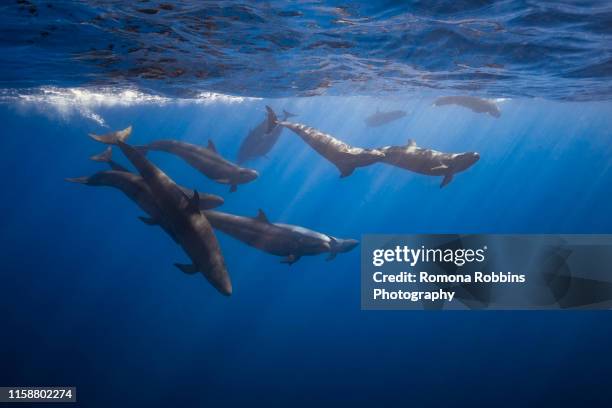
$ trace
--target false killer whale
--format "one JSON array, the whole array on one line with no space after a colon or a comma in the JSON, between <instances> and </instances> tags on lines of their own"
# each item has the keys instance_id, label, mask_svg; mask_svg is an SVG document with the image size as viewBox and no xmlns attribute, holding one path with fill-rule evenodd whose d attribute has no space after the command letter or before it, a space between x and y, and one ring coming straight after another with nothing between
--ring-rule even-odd
<instances>
[{"instance_id":1,"label":"false killer whale","mask_svg":"<svg viewBox=\"0 0 612 408\"><path fill-rule=\"evenodd\" d=\"M378 127L402 118L402 117L406 116L406 112L401 110L385 111L380 111L378 108L375 113L369 116L365 120L365 122L368 127Z\"/></svg>"},{"instance_id":2,"label":"false killer whale","mask_svg":"<svg viewBox=\"0 0 612 408\"><path fill-rule=\"evenodd\" d=\"M270 222L264 212L260 209L256 217L244 217L211 210L203 212L213 227L255 248L273 255L286 257L281 261L290 265L296 262L303 256L330 253L328 260L334 259L336 254L350 251L358 245L358 241L351 239L340 239L298 226Z\"/></svg>"},{"instance_id":3,"label":"false killer whale","mask_svg":"<svg viewBox=\"0 0 612 408\"><path fill-rule=\"evenodd\" d=\"M282 131L282 126L275 126L272 130L268 132L268 127L267 118L255 128L251 130L240 146L237 158L237 163L241 164L249 160L267 155L276 143ZM283 110L283 120L285 120L296 115Z\"/></svg>"},{"instance_id":4,"label":"false killer whale","mask_svg":"<svg viewBox=\"0 0 612 408\"><path fill-rule=\"evenodd\" d=\"M256 170L241 167L225 159L219 154L213 142L209 139L207 148L184 142L173 140L159 140L135 148L146 154L149 150L162 151L173 154L180 157L207 177L219 183L231 185L230 190L232 192L236 191L238 184L244 184L254 180L259 176Z\"/></svg>"},{"instance_id":5,"label":"false killer whale","mask_svg":"<svg viewBox=\"0 0 612 408\"><path fill-rule=\"evenodd\" d=\"M434 103L435 106L451 105L452 104L465 107L476 113L486 113L498 119L501 115L501 112L498 106L494 101L470 96L447 96L438 98Z\"/></svg>"},{"instance_id":6,"label":"false killer whale","mask_svg":"<svg viewBox=\"0 0 612 408\"><path fill-rule=\"evenodd\" d=\"M108 163L112 170L98 172L91 176L87 177L67 178L66 181L84 184L91 186L106 186L115 188L121 191L147 213L148 217L139 217L144 223L154 223L154 220L163 219L162 215L154 200L151 190L141 176L128 171L125 167L115 162L112 158L112 148L109 146L105 151L97 155L91 156L91 160ZM224 203L224 199L219 196L211 194L200 194L200 210L207 210L216 208ZM182 186L178 186L186 196L191 197L193 190L187 188ZM159 223L167 232L171 232L164 223Z\"/></svg>"},{"instance_id":7,"label":"false killer whale","mask_svg":"<svg viewBox=\"0 0 612 408\"><path fill-rule=\"evenodd\" d=\"M379 149L384 152L385 156L382 162L421 174L435 176L444 176L443 180L440 186L442 188L452 181L454 174L461 172L469 168L479 160L479 154L475 152L457 153L445 153L430 149L421 148L417 146L414 140L410 140L406 146L387 146Z\"/></svg>"},{"instance_id":8,"label":"false killer whale","mask_svg":"<svg viewBox=\"0 0 612 408\"><path fill-rule=\"evenodd\" d=\"M351 146L333 137L314 128L301 124L284 121L279 121L274 111L269 106L265 106L268 112L268 129L271 130L277 125L285 127L291 130L295 133L305 142L321 155L336 166L339 170L341 174L341 178L351 175L356 168L370 165L379 161L384 157L384 153L376 149L367 149Z\"/></svg>"},{"instance_id":9,"label":"false killer whale","mask_svg":"<svg viewBox=\"0 0 612 408\"><path fill-rule=\"evenodd\" d=\"M192 264L175 264L183 273L192 274L200 271L212 285L221 293L225 295L232 295L232 285L219 244L210 224L200 209L199 194L196 190L191 197L187 196L171 178L146 158L142 152L124 142L127 137L122 138L118 137L114 140L110 138L104 138L100 141L109 144L116 144L131 163L138 171L143 179L150 189L155 202L163 217L163 221L158 219L158 223L165 222L172 232L176 240L192 261Z\"/></svg>"},{"instance_id":10,"label":"false killer whale","mask_svg":"<svg viewBox=\"0 0 612 408\"><path fill-rule=\"evenodd\" d=\"M230 192L236 191L237 185L247 183L254 180L258 177L258 173L254 170L240 167L219 155L213 142L210 139L206 148L196 145L184 142L173 140L159 140L140 146L133 147L145 155L149 150L162 151L173 154L181 158L209 178L219 183L231 185ZM92 134L89 135L95 140L103 143L110 144L115 140L125 141L131 132L131 126L128 133L127 129L119 132L115 132L100 136Z\"/></svg>"}]
</instances>

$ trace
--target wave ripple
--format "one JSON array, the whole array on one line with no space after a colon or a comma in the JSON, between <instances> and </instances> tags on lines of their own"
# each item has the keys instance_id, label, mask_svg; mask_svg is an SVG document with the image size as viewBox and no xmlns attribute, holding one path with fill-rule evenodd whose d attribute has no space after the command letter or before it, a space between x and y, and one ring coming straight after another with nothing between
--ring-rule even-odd
<instances>
[{"instance_id":1,"label":"wave ripple","mask_svg":"<svg viewBox=\"0 0 612 408\"><path fill-rule=\"evenodd\" d=\"M422 88L496 96L520 96L580 100L604 100L612 97L612 3L608 1L457 0L400 2L396 1L288 1L246 2L224 1L85 1L65 2L18 0L3 3L0 31L0 87L9 88L50 86L134 86L157 94L192 97L206 91L235 95L270 97L330 94L375 94L393 92L410 92Z\"/></svg>"}]
</instances>

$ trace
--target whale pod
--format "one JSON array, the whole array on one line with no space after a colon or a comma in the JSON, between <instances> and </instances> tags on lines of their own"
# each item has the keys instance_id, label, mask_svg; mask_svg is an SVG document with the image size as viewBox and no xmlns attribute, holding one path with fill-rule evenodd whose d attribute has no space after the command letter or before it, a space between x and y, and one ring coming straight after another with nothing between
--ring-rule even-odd
<instances>
[{"instance_id":1,"label":"whale pod","mask_svg":"<svg viewBox=\"0 0 612 408\"><path fill-rule=\"evenodd\" d=\"M210 224L200 209L200 196L196 190L191 196L186 195L180 187L160 169L147 159L142 152L119 139L106 138L102 143L116 144L134 167L138 170L139 174L150 189L156 205L162 214L163 220L172 232L176 242L180 245L191 260L192 264L174 264L182 271L187 274L201 272L208 281L221 293L225 295L232 295L232 285L219 244ZM157 219L150 222L155 223Z\"/></svg>"}]
</instances>

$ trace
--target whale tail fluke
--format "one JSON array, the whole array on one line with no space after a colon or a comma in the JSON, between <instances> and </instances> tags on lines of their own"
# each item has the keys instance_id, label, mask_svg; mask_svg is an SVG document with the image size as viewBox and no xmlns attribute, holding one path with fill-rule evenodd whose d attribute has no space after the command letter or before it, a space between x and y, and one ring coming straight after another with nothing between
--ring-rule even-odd
<instances>
[{"instance_id":1,"label":"whale tail fluke","mask_svg":"<svg viewBox=\"0 0 612 408\"><path fill-rule=\"evenodd\" d=\"M124 143L128 139L131 134L132 130L132 126L131 125L126 128L122 130L117 131L108 133L104 135L98 135L91 133L89 135L92 139L105 144L118 144L119 141Z\"/></svg>"},{"instance_id":2,"label":"whale tail fluke","mask_svg":"<svg viewBox=\"0 0 612 408\"><path fill-rule=\"evenodd\" d=\"M267 115L267 123L268 125L267 129L267 133L270 133L278 123L278 119L275 113L271 107L266 105Z\"/></svg>"},{"instance_id":3,"label":"whale tail fluke","mask_svg":"<svg viewBox=\"0 0 612 408\"><path fill-rule=\"evenodd\" d=\"M101 153L96 155L90 156L90 160L98 162L108 163L112 161L112 148L113 147L109 146Z\"/></svg>"},{"instance_id":4,"label":"whale tail fluke","mask_svg":"<svg viewBox=\"0 0 612 408\"><path fill-rule=\"evenodd\" d=\"M89 184L89 177L85 176L84 177L70 178L65 178L65 181L74 183L85 184Z\"/></svg>"},{"instance_id":5,"label":"whale tail fluke","mask_svg":"<svg viewBox=\"0 0 612 408\"><path fill-rule=\"evenodd\" d=\"M112 159L112 147L108 146L102 153L95 155L91 156L90 159L97 162L107 163L111 168L113 170L118 171L129 172L129 170L123 166L113 160Z\"/></svg>"}]
</instances>

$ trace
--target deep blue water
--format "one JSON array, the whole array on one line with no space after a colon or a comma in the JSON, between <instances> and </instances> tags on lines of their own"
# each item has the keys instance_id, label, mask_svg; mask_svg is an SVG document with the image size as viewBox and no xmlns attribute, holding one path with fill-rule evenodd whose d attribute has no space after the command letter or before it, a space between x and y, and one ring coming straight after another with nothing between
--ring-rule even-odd
<instances>
[{"instance_id":1,"label":"deep blue water","mask_svg":"<svg viewBox=\"0 0 612 408\"><path fill-rule=\"evenodd\" d=\"M1 171L4 175L1 232L3 268L0 301L3 319L0 384L75 384L84 406L111 406L121 399L141 406L233 406L260 402L310 405L320 401L359 405L367 401L422 406L436 398L450 404L486 403L503 395L505 403L536 405L555 401L594 402L608 398L611 329L608 312L419 312L364 312L359 306L359 251L340 255L332 262L308 256L289 268L270 256L219 234L234 285L233 297L223 298L200 276L186 276L171 265L187 258L160 229L146 226L135 218L143 213L118 191L65 183L63 178L88 175L105 167L87 159L102 148L85 135L102 129L90 120L75 115L64 119L32 109L5 105L0 112L3 127ZM341 237L359 238L364 233L463 232L610 232L612 107L606 103L564 103L535 100L504 101L502 118L496 119L454 107L434 108L429 99L318 98L159 106L107 107L97 111L113 129L134 125L133 144L168 136L201 143L212 137L221 153L233 158L244 135L262 119L265 102L299 113L299 119L359 145L400 144L410 137L424 145L450 151L477 150L482 160L441 190L438 179L415 175L377 163L341 180L335 168L304 145L296 136L286 130L268 158L253 163L262 176L231 194L170 155L155 154L150 157L181 183L226 197L223 211L252 216L262 207L271 220L299 224ZM382 108L402 107L413 113L376 131L366 128L360 118L376 105Z\"/></svg>"},{"instance_id":2,"label":"deep blue water","mask_svg":"<svg viewBox=\"0 0 612 408\"><path fill-rule=\"evenodd\" d=\"M146 226L136 218L144 213L118 191L66 183L63 178L90 175L106 167L87 158L103 149L86 135L134 125L133 144L165 137L203 144L212 138L221 154L233 160L245 135L263 120L266 104L298 114L295 120L318 128L356 146L375 147L416 141L418 145L448 152L477 151L482 159L441 190L439 180L376 163L340 180L337 170L286 129L268 157L249 163L261 176L232 194L171 155L151 152L150 158L181 184L226 198L220 210L253 217L261 207L272 221L296 224L347 239L370 233L612 233L612 112L610 78L612 10L608 2L463 1L425 2L272 2L240 4L236 2L175 2L171 8L158 2L20 1L0 4L0 98L2 198L0 202L0 386L75 385L81 406L217 407L222 406L498 406L610 406L612 324L609 312L394 312L360 311L359 249L325 262L325 256L305 257L290 267L219 232L219 237L235 290L231 298L221 296L200 276L186 276L172 265L188 258L159 228ZM455 106L432 107L436 96L461 93L497 98L502 114L498 119ZM366 128L364 118L377 110L405 109L408 116L379 128Z\"/></svg>"}]
</instances>

